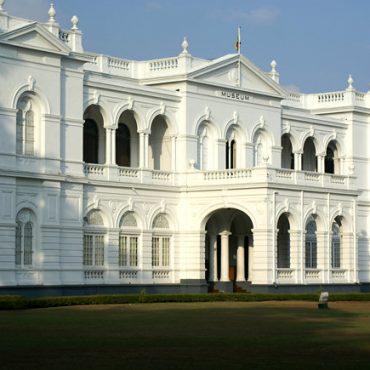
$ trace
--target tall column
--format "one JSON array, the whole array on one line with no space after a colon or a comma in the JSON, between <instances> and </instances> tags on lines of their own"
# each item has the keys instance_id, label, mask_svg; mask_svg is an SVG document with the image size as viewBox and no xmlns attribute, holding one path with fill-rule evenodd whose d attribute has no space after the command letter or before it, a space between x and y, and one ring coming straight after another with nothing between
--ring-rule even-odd
<instances>
[{"instance_id":1,"label":"tall column","mask_svg":"<svg viewBox=\"0 0 370 370\"><path fill-rule=\"evenodd\" d=\"M141 132L139 134L139 167L142 168L145 166L145 133Z\"/></svg>"},{"instance_id":2,"label":"tall column","mask_svg":"<svg viewBox=\"0 0 370 370\"><path fill-rule=\"evenodd\" d=\"M245 281L245 256L244 235L238 235L237 257L237 272L236 281L240 282Z\"/></svg>"},{"instance_id":3,"label":"tall column","mask_svg":"<svg viewBox=\"0 0 370 370\"><path fill-rule=\"evenodd\" d=\"M111 132L111 163L115 165L117 164L116 159L116 129L112 129Z\"/></svg>"},{"instance_id":4,"label":"tall column","mask_svg":"<svg viewBox=\"0 0 370 370\"><path fill-rule=\"evenodd\" d=\"M112 129L110 128L106 128L106 157L105 164L108 165L112 164L112 153L111 155L112 149Z\"/></svg>"},{"instance_id":5,"label":"tall column","mask_svg":"<svg viewBox=\"0 0 370 370\"><path fill-rule=\"evenodd\" d=\"M294 270L295 278L295 283L303 283L304 279L305 267L304 254L305 256L304 249L305 245L303 236L303 244L301 241L301 230L289 230L290 242L290 268Z\"/></svg>"},{"instance_id":6,"label":"tall column","mask_svg":"<svg viewBox=\"0 0 370 370\"><path fill-rule=\"evenodd\" d=\"M301 171L302 169L302 153L301 153L297 152L299 153L294 153L294 164L295 170Z\"/></svg>"},{"instance_id":7,"label":"tall column","mask_svg":"<svg viewBox=\"0 0 370 370\"><path fill-rule=\"evenodd\" d=\"M325 171L325 155L321 154L320 153L317 157L317 161L318 165L317 168L317 172L322 173L326 172Z\"/></svg>"},{"instance_id":8,"label":"tall column","mask_svg":"<svg viewBox=\"0 0 370 370\"><path fill-rule=\"evenodd\" d=\"M209 237L209 265L209 279L211 282L215 282L218 280L217 275L217 235L215 234L210 234Z\"/></svg>"},{"instance_id":9,"label":"tall column","mask_svg":"<svg viewBox=\"0 0 370 370\"><path fill-rule=\"evenodd\" d=\"M149 166L149 135L148 133L144 133L144 168L148 168Z\"/></svg>"},{"instance_id":10,"label":"tall column","mask_svg":"<svg viewBox=\"0 0 370 370\"><path fill-rule=\"evenodd\" d=\"M176 136L172 136L171 139L171 171L176 171Z\"/></svg>"},{"instance_id":11,"label":"tall column","mask_svg":"<svg viewBox=\"0 0 370 370\"><path fill-rule=\"evenodd\" d=\"M227 231L225 231L220 234L221 236L221 272L220 281L226 282L230 280L229 277L229 237L231 233Z\"/></svg>"}]
</instances>

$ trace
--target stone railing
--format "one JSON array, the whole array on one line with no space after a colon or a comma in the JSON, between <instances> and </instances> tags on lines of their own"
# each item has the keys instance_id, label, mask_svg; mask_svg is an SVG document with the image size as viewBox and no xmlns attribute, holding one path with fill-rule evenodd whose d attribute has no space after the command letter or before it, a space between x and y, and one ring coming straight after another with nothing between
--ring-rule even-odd
<instances>
[{"instance_id":1,"label":"stone railing","mask_svg":"<svg viewBox=\"0 0 370 370\"><path fill-rule=\"evenodd\" d=\"M345 97L345 94L342 90L341 92L332 92L321 94L317 94L317 102L319 103L336 102L340 101L344 101Z\"/></svg>"},{"instance_id":2,"label":"stone railing","mask_svg":"<svg viewBox=\"0 0 370 370\"><path fill-rule=\"evenodd\" d=\"M213 171L207 171L203 172L205 181L211 181L218 180L233 179L250 178L252 175L252 170L248 169L227 169L229 170Z\"/></svg>"},{"instance_id":3,"label":"stone railing","mask_svg":"<svg viewBox=\"0 0 370 370\"><path fill-rule=\"evenodd\" d=\"M343 269L337 269L335 270L331 270L331 277L332 281L338 281L343 282L347 281L347 270Z\"/></svg>"},{"instance_id":4,"label":"stone railing","mask_svg":"<svg viewBox=\"0 0 370 370\"><path fill-rule=\"evenodd\" d=\"M328 174L306 171L299 171L266 167L258 167L247 169L236 169L205 171L191 171L182 173L176 172L147 169L112 166L107 166L99 164L84 164L84 172L86 177L97 180L123 182L145 184L187 186L206 186L249 184L260 183L272 184L295 185L329 189L342 189L355 190L355 181L353 176L349 176Z\"/></svg>"},{"instance_id":5,"label":"stone railing","mask_svg":"<svg viewBox=\"0 0 370 370\"><path fill-rule=\"evenodd\" d=\"M84 278L88 280L103 280L104 278L104 270L85 270L84 273Z\"/></svg>"},{"instance_id":6,"label":"stone railing","mask_svg":"<svg viewBox=\"0 0 370 370\"><path fill-rule=\"evenodd\" d=\"M124 60L119 58L109 57L108 58L108 67L122 70L127 71L130 69L130 61Z\"/></svg>"},{"instance_id":7,"label":"stone railing","mask_svg":"<svg viewBox=\"0 0 370 370\"><path fill-rule=\"evenodd\" d=\"M84 172L86 176L92 175L103 176L105 175L106 167L105 165L97 164L84 164Z\"/></svg>"},{"instance_id":8,"label":"stone railing","mask_svg":"<svg viewBox=\"0 0 370 370\"><path fill-rule=\"evenodd\" d=\"M132 77L132 65L134 62L127 60L119 58L102 55L94 54L88 54L92 59L92 61L84 65L84 69L88 71L103 73L124 77Z\"/></svg>"},{"instance_id":9,"label":"stone railing","mask_svg":"<svg viewBox=\"0 0 370 370\"><path fill-rule=\"evenodd\" d=\"M288 97L283 101L283 104L288 106L304 108L305 109L316 109L337 108L349 106L357 106L361 107L370 108L370 95L362 92L357 91L353 89L348 89L348 90L329 92L313 94L305 94L289 93Z\"/></svg>"},{"instance_id":10,"label":"stone railing","mask_svg":"<svg viewBox=\"0 0 370 370\"><path fill-rule=\"evenodd\" d=\"M150 71L157 71L170 70L177 69L179 65L179 63L178 58L165 58L167 59L162 59L150 61L148 62L149 70Z\"/></svg>"},{"instance_id":11,"label":"stone railing","mask_svg":"<svg viewBox=\"0 0 370 370\"><path fill-rule=\"evenodd\" d=\"M305 172L304 174L304 178L306 181L315 182L319 182L320 180L320 175L319 173L311 172Z\"/></svg>"},{"instance_id":12,"label":"stone railing","mask_svg":"<svg viewBox=\"0 0 370 370\"><path fill-rule=\"evenodd\" d=\"M292 170L281 170L277 169L276 172L276 177L282 179L287 179L292 180L293 178L294 171Z\"/></svg>"},{"instance_id":13,"label":"stone railing","mask_svg":"<svg viewBox=\"0 0 370 370\"><path fill-rule=\"evenodd\" d=\"M120 270L119 273L119 278L123 280L134 280L138 278L138 271L136 270Z\"/></svg>"},{"instance_id":14,"label":"stone railing","mask_svg":"<svg viewBox=\"0 0 370 370\"><path fill-rule=\"evenodd\" d=\"M293 283L294 281L295 275L295 271L294 269L286 268L279 268L276 270L277 282L280 283Z\"/></svg>"},{"instance_id":15,"label":"stone railing","mask_svg":"<svg viewBox=\"0 0 370 370\"><path fill-rule=\"evenodd\" d=\"M139 170L137 169L125 167L119 167L118 172L119 177L125 177L134 178L138 178L139 176Z\"/></svg>"},{"instance_id":16,"label":"stone railing","mask_svg":"<svg viewBox=\"0 0 370 370\"><path fill-rule=\"evenodd\" d=\"M171 271L169 270L153 270L152 273L152 279L157 280L166 280L170 279L170 275Z\"/></svg>"},{"instance_id":17,"label":"stone railing","mask_svg":"<svg viewBox=\"0 0 370 370\"><path fill-rule=\"evenodd\" d=\"M152 173L152 180L157 181L166 182L170 182L172 178L172 172L166 171L153 170Z\"/></svg>"},{"instance_id":18,"label":"stone railing","mask_svg":"<svg viewBox=\"0 0 370 370\"><path fill-rule=\"evenodd\" d=\"M305 279L307 280L316 281L320 281L321 277L321 270L315 269L306 269L305 272Z\"/></svg>"}]
</instances>

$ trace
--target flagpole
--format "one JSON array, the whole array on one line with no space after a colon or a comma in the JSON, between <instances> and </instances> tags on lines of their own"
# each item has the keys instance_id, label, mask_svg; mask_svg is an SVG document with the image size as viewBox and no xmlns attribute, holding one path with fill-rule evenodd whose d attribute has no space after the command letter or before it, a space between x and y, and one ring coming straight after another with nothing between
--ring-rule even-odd
<instances>
[{"instance_id":1,"label":"flagpole","mask_svg":"<svg viewBox=\"0 0 370 370\"><path fill-rule=\"evenodd\" d=\"M240 88L241 84L241 63L240 59L241 51L241 28L239 25L238 30L238 52L239 56L238 61L238 85Z\"/></svg>"}]
</instances>

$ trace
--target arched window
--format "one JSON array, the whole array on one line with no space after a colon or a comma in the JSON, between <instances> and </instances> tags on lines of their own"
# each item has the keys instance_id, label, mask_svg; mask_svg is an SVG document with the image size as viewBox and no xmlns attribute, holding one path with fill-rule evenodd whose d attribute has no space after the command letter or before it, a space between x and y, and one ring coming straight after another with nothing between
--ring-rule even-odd
<instances>
[{"instance_id":1,"label":"arched window","mask_svg":"<svg viewBox=\"0 0 370 370\"><path fill-rule=\"evenodd\" d=\"M303 150L302 161L302 170L307 171L317 171L317 163L316 150L315 145L313 140L310 136L305 142Z\"/></svg>"},{"instance_id":2,"label":"arched window","mask_svg":"<svg viewBox=\"0 0 370 370\"><path fill-rule=\"evenodd\" d=\"M282 214L279 219L277 225L278 229L277 238L277 268L290 268L290 226L288 218L286 214Z\"/></svg>"},{"instance_id":3,"label":"arched window","mask_svg":"<svg viewBox=\"0 0 370 370\"><path fill-rule=\"evenodd\" d=\"M17 106L16 127L16 150L17 154L27 155L32 156L35 154L35 114L33 110L33 104L31 98L26 96L19 100Z\"/></svg>"},{"instance_id":4,"label":"arched window","mask_svg":"<svg viewBox=\"0 0 370 370\"><path fill-rule=\"evenodd\" d=\"M306 225L305 246L305 267L308 268L316 269L317 267L317 246L316 227L316 223L312 216L311 216Z\"/></svg>"},{"instance_id":5,"label":"arched window","mask_svg":"<svg viewBox=\"0 0 370 370\"><path fill-rule=\"evenodd\" d=\"M197 134L197 168L204 171L214 169L217 162L214 157L217 157L214 152L215 146L215 135L213 126L208 122L203 122L198 129Z\"/></svg>"},{"instance_id":6,"label":"arched window","mask_svg":"<svg viewBox=\"0 0 370 370\"><path fill-rule=\"evenodd\" d=\"M233 140L229 141L226 142L226 169L235 169L236 167L236 153L237 155L236 148L236 142L233 138Z\"/></svg>"},{"instance_id":7,"label":"arched window","mask_svg":"<svg viewBox=\"0 0 370 370\"><path fill-rule=\"evenodd\" d=\"M98 164L98 148L99 138L98 129L97 125L94 120L90 119L86 119L84 124L83 135L83 158L84 162L89 163L93 163Z\"/></svg>"},{"instance_id":8,"label":"arched window","mask_svg":"<svg viewBox=\"0 0 370 370\"><path fill-rule=\"evenodd\" d=\"M339 220L335 220L333 224L332 225L332 230L331 251L331 267L334 268L340 268L341 266L341 231L340 229L341 225Z\"/></svg>"},{"instance_id":9,"label":"arched window","mask_svg":"<svg viewBox=\"0 0 370 370\"><path fill-rule=\"evenodd\" d=\"M23 209L18 213L17 217L15 235L15 263L17 267L29 267L33 265L33 257L35 241L34 228L34 222L35 218L33 212L28 209Z\"/></svg>"},{"instance_id":10,"label":"arched window","mask_svg":"<svg viewBox=\"0 0 370 370\"><path fill-rule=\"evenodd\" d=\"M259 137L255 145L255 154L254 156L255 158L254 163L255 161L255 166L261 166L263 163L263 145L260 138Z\"/></svg>"},{"instance_id":11,"label":"arched window","mask_svg":"<svg viewBox=\"0 0 370 370\"><path fill-rule=\"evenodd\" d=\"M167 219L165 215L159 213L154 220L153 223L154 234L152 238L152 267L170 267L170 239L169 224Z\"/></svg>"},{"instance_id":12,"label":"arched window","mask_svg":"<svg viewBox=\"0 0 370 370\"><path fill-rule=\"evenodd\" d=\"M116 162L118 166L130 167L131 163L130 156L131 150L130 135L130 131L126 124L120 123L116 132Z\"/></svg>"},{"instance_id":13,"label":"arched window","mask_svg":"<svg viewBox=\"0 0 370 370\"><path fill-rule=\"evenodd\" d=\"M151 129L151 133L149 137L149 163L151 169L158 170L171 171L172 145L171 138L169 128L166 121L164 116L158 115L153 121Z\"/></svg>"},{"instance_id":14,"label":"arched window","mask_svg":"<svg viewBox=\"0 0 370 370\"><path fill-rule=\"evenodd\" d=\"M104 246L105 227L102 215L100 211L96 210L91 210L85 219L84 245L83 246L83 266L104 266L105 257Z\"/></svg>"},{"instance_id":15,"label":"arched window","mask_svg":"<svg viewBox=\"0 0 370 370\"><path fill-rule=\"evenodd\" d=\"M325 161L325 173L334 174L339 174L340 172L340 168L338 152L337 146L335 141L331 141L328 145L326 152Z\"/></svg>"},{"instance_id":16,"label":"arched window","mask_svg":"<svg viewBox=\"0 0 370 370\"><path fill-rule=\"evenodd\" d=\"M281 167L283 168L290 169L294 169L294 154L292 150L292 144L288 134L284 134L281 139L282 152L281 153Z\"/></svg>"},{"instance_id":17,"label":"arched window","mask_svg":"<svg viewBox=\"0 0 370 370\"><path fill-rule=\"evenodd\" d=\"M119 267L138 267L138 247L139 233L137 229L138 225L137 224L136 218L133 212L126 212L122 218L120 224L119 247Z\"/></svg>"}]
</instances>

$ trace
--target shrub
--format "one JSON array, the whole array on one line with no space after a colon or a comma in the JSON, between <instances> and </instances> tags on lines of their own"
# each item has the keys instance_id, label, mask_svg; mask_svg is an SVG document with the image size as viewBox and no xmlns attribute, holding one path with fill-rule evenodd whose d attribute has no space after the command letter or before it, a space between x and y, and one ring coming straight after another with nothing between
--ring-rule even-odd
<instances>
[{"instance_id":1,"label":"shrub","mask_svg":"<svg viewBox=\"0 0 370 370\"><path fill-rule=\"evenodd\" d=\"M202 294L148 294L142 292L138 294L112 295L71 296L53 297L44 297L29 299L18 296L0 296L0 310L40 308L80 305L107 304L157 303L165 303L176 302L180 303L193 302L251 302L274 301L287 301L292 300L317 302L320 294L282 294L278 293L270 294L264 294L250 293L244 294L224 293ZM370 293L335 293L330 295L329 301L370 301Z\"/></svg>"}]
</instances>

